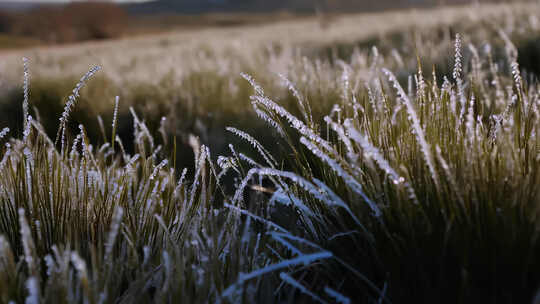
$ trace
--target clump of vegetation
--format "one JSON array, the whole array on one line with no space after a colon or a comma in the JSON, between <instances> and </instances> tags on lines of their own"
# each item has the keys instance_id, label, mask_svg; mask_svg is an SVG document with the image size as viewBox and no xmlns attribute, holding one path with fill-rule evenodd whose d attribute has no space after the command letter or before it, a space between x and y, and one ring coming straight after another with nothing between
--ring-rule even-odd
<instances>
[{"instance_id":1,"label":"clump of vegetation","mask_svg":"<svg viewBox=\"0 0 540 304\"><path fill-rule=\"evenodd\" d=\"M62 117L56 141L49 138L38 120L29 115L28 72L25 68L24 130L22 138L10 138L3 148L0 169L3 175L0 198L0 232L0 300L6 303L11 301L33 303L114 302L169 302L182 297L192 302L204 303L217 301L225 288L233 283L239 274L263 266L262 252L267 236L259 234L257 238L249 237L249 225L239 215L220 209L221 201L215 199L223 191L217 181L218 174L206 147L193 140L196 157L193 177L187 182L187 169L177 174L173 156L171 164L144 124L133 111L134 133L134 154L128 154L124 149L124 144L116 134L117 126L118 98L114 108L114 119L107 135L109 141L99 146L90 145L84 126L80 125L78 134L70 140L66 127L71 109L75 105L80 89L99 68L94 68L82 78L69 98ZM3 139L9 131L6 127L0 135Z\"/></svg>"},{"instance_id":2,"label":"clump of vegetation","mask_svg":"<svg viewBox=\"0 0 540 304\"><path fill-rule=\"evenodd\" d=\"M94 2L81 2L49 7L43 6L27 12L17 13L0 12L0 33L8 34L15 40L22 38L33 38L42 43L65 43L92 40L97 40L118 37L123 33L128 23L128 16L122 7L113 3L102 1L96 1Z\"/></svg>"},{"instance_id":3,"label":"clump of vegetation","mask_svg":"<svg viewBox=\"0 0 540 304\"><path fill-rule=\"evenodd\" d=\"M100 69L93 68L81 79L67 100L59 125L52 136L45 131L37 112L32 110L28 65L25 61L21 136L7 137L7 128L0 135L6 142L0 154L0 298L2 302L190 302L319 302L323 303L466 302L531 302L540 285L540 226L539 87L536 80L520 69L518 50L502 29L492 44L466 44L462 36L441 39L439 56L404 56L397 50L353 50L350 56L325 59L291 56L299 60L278 81L261 71L229 81L193 73L185 85L200 92L185 98L206 96L207 104L218 108L214 97L227 96L227 104L244 97L266 128L253 130L236 125L225 129L236 141L220 135L225 147L212 158L209 148L189 132L183 137L193 156L193 169L179 169L177 138L167 135L175 130L173 116L150 125L146 116L127 106L129 116L120 117L122 98L111 98L111 119L98 119L99 135L91 139L83 125L70 126L71 114L85 85ZM119 118L130 120L132 135L129 143L119 135ZM451 62L449 72L440 72L434 62ZM246 108L228 110L245 114ZM410 61L416 66L410 75Z\"/></svg>"},{"instance_id":4,"label":"clump of vegetation","mask_svg":"<svg viewBox=\"0 0 540 304\"><path fill-rule=\"evenodd\" d=\"M322 124L312 118L306 99L289 83L290 90L297 99L303 115L296 116L274 101L249 76L245 77L256 89L251 104L290 146L290 171L279 171L262 148L257 148L267 162L262 165L254 165L238 188L232 202L241 203L243 190L250 181L260 185L255 176L271 177L265 187L274 192L274 200L283 199L298 210L295 229L303 242L332 253L333 258L319 266L296 274L294 285L308 295L322 291L328 281L339 285L328 287L347 295L365 295L365 302L375 298L427 302L529 302L538 287L540 264L536 257L540 254L538 211L540 200L538 138L538 83L525 81L519 68L516 48L502 32L506 46L509 75L500 74L488 47L482 56L477 51L466 63L463 58L461 37L457 34L455 42L455 65L451 76L438 80L435 71L427 78L420 62L409 89L405 90L392 72L374 62L373 77L360 89L354 90L350 82L354 77L353 69L344 63L340 84L343 94ZM287 247L292 255L303 256L302 249ZM314 274L325 274L328 278L322 279Z\"/></svg>"}]
</instances>

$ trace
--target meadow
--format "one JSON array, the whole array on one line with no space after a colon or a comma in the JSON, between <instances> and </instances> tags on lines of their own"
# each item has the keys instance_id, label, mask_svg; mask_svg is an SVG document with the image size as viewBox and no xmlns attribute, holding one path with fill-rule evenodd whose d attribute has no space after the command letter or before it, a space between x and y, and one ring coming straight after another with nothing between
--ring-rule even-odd
<instances>
[{"instance_id":1,"label":"meadow","mask_svg":"<svg viewBox=\"0 0 540 304\"><path fill-rule=\"evenodd\" d=\"M0 52L0 114L2 147L0 153L0 303L177 303L477 303L537 303L540 284L540 147L539 122L540 25L538 4L496 4L339 16L327 23L313 17L254 26L193 30L112 41Z\"/></svg>"}]
</instances>

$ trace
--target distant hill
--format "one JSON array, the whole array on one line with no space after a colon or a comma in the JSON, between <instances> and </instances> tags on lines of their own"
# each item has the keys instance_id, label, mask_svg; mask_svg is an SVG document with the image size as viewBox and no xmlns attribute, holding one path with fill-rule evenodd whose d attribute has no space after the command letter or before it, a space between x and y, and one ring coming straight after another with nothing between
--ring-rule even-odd
<instances>
[{"instance_id":1,"label":"distant hill","mask_svg":"<svg viewBox=\"0 0 540 304\"><path fill-rule=\"evenodd\" d=\"M14 2L16 1L10 2L4 2L0 1L0 10L7 11L11 11L15 12L20 11L25 11L30 9L36 6L36 3L26 2Z\"/></svg>"},{"instance_id":2,"label":"distant hill","mask_svg":"<svg viewBox=\"0 0 540 304\"><path fill-rule=\"evenodd\" d=\"M444 4L461 4L475 2L516 2L520 0L155 0L150 2L122 4L129 12L137 14L164 14L168 13L173 14L194 14L220 12L246 12L259 13L281 11L288 11L296 13L312 13L316 11L341 12L346 12L375 11L389 9L398 9L416 7L427 7ZM0 10L17 12L27 11L39 6L57 6L59 2L22 2L15 0L5 2L0 0Z\"/></svg>"},{"instance_id":3,"label":"distant hill","mask_svg":"<svg viewBox=\"0 0 540 304\"><path fill-rule=\"evenodd\" d=\"M220 12L258 12L289 11L299 13L310 13L318 10L323 11L337 12L360 11L373 11L389 9L397 9L415 7L426 7L444 4L459 4L470 3L476 0L157 0L152 2L140 3L136 3L127 5L129 12L146 14L159 13L181 13L186 14ZM480 0L477 2L511 2L509 1L498 1Z\"/></svg>"}]
</instances>

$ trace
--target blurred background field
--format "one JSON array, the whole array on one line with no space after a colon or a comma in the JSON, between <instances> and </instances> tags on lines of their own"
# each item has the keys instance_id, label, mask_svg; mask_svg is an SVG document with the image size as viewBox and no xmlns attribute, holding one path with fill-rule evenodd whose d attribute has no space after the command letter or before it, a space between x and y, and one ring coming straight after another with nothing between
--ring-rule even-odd
<instances>
[{"instance_id":1,"label":"blurred background field","mask_svg":"<svg viewBox=\"0 0 540 304\"><path fill-rule=\"evenodd\" d=\"M494 0L475 1L459 0L417 0L395 1L391 0L373 1L325 0L262 1L258 0L231 0L227 1L203 0L161 0L121 3L105 1L72 2L67 4L62 1L25 0L21 1L3 0L0 4L0 32L18 38L35 38L37 43L63 43L97 39L104 39L122 36L175 30L180 28L221 27L266 23L312 16L317 16L322 26L328 25L334 17L345 14L417 8L429 8L453 5L494 2L499 3L511 3L517 0L498 1ZM2 44L0 47L9 48L8 44Z\"/></svg>"}]
</instances>

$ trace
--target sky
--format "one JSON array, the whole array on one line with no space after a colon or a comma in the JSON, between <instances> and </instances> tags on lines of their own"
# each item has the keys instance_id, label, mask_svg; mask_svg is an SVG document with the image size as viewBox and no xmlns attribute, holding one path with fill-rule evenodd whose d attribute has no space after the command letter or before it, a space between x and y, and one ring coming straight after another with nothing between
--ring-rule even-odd
<instances>
[{"instance_id":1,"label":"sky","mask_svg":"<svg viewBox=\"0 0 540 304\"><path fill-rule=\"evenodd\" d=\"M0 0L0 3L24 3L28 2L37 3L46 3L55 2L59 3L64 2L75 2L72 0ZM127 2L144 2L149 0L111 0L114 2L122 3L122 2L126 3Z\"/></svg>"}]
</instances>

